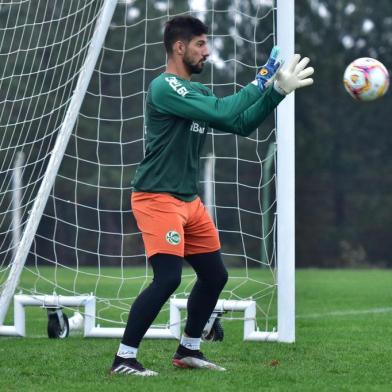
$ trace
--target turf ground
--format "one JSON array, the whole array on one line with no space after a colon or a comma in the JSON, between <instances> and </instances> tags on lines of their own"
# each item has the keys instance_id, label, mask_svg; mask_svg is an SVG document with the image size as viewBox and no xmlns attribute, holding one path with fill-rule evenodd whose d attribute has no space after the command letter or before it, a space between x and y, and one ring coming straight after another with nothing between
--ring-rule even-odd
<instances>
[{"instance_id":1,"label":"turf ground","mask_svg":"<svg viewBox=\"0 0 392 392\"><path fill-rule=\"evenodd\" d=\"M160 372L158 377L145 379L133 377L108 375L108 370L118 343L118 339L84 339L76 335L62 340L49 340L45 335L46 317L41 309L35 308L28 313L28 338L0 337L0 391L160 391L392 391L392 270L299 270L296 274L296 344L284 344L257 342L241 342L243 324L238 321L224 322L225 338L223 342L204 343L202 348L206 355L228 369L227 372L194 371L176 369L171 366L170 359L177 345L175 341L146 340L142 343L139 359L145 366Z\"/></svg>"}]
</instances>

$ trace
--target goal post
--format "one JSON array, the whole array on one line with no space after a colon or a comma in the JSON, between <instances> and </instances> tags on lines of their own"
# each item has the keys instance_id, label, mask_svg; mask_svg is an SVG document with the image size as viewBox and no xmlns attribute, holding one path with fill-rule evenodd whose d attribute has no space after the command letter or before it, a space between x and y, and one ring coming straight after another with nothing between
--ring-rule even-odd
<instances>
[{"instance_id":1,"label":"goal post","mask_svg":"<svg viewBox=\"0 0 392 392\"><path fill-rule=\"evenodd\" d=\"M284 99L277 109L277 242L278 246L277 251L278 316L279 341L291 343L295 341L295 126L294 93ZM277 42L280 47L283 58L289 59L294 53L295 32L294 21L294 1L277 0Z\"/></svg>"},{"instance_id":2,"label":"goal post","mask_svg":"<svg viewBox=\"0 0 392 392\"><path fill-rule=\"evenodd\" d=\"M145 150L144 108L147 89L152 79L165 70L166 61L162 39L163 24L172 16L190 14L200 18L209 26L210 58L203 73L194 79L206 84L218 96L232 94L249 82L259 66L264 63L273 45L280 45L282 58L289 59L294 52L294 1L270 0L263 2L243 2L236 0L193 0L155 1L124 0L54 1L33 0L8 3L0 8L4 16L0 22L0 59L5 65L0 80L0 201L0 335L25 335L25 306L77 308L84 317L84 337L118 337L122 334L132 302L153 277L144 252L141 236L133 219L129 199L131 180ZM205 150L201 158L200 194L220 233L223 257L228 267L230 278L215 309L224 320L244 323L244 340L293 342L295 338L294 243L294 94L280 102L276 113L247 138L212 129L207 136ZM187 298L195 280L194 272L185 267L182 284L165 306L146 336L153 338L178 338L183 324ZM14 299L14 326L4 324ZM12 187L13 172L22 171ZM26 158L22 161L16 158L19 150Z\"/></svg>"}]
</instances>

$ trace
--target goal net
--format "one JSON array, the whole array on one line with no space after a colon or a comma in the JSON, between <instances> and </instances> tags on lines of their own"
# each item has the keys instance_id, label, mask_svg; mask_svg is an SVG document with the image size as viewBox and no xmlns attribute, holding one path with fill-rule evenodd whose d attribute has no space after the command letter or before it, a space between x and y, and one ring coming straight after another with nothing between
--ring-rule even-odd
<instances>
[{"instance_id":1,"label":"goal net","mask_svg":"<svg viewBox=\"0 0 392 392\"><path fill-rule=\"evenodd\" d=\"M195 79L210 87L217 96L232 94L252 80L258 67L265 62L272 47L277 41L279 6L272 0L245 1L231 0L139 0L52 0L8 0L0 4L0 251L0 326L13 324L12 296L20 292L39 299L46 295L66 296L93 296L96 301L95 323L103 327L124 328L132 301L151 282L152 273L145 256L142 240L131 211L130 200L130 184L138 164L143 158L145 143L144 104L149 83L164 70L166 61L162 38L163 25L171 16L189 13L203 20L209 27L210 58L202 74ZM279 158L275 115L271 117L246 139L212 129L209 134L201 161L200 194L211 214L219 231L224 259L229 271L230 279L221 296L223 302L250 300L256 304L255 325L274 340L293 341L293 302L278 312L278 293L282 292L282 298L292 296L293 275L287 288L278 286L277 273L292 255L278 262L279 229L277 216L278 194L284 192L283 186L278 190L277 162ZM182 284L174 295L186 301L195 279L194 273L185 266ZM156 321L155 328L167 328L170 323L169 301ZM222 320L242 321L247 316L228 306ZM286 329L284 337L274 336L281 325ZM286 311L285 317L278 327L278 314Z\"/></svg>"}]
</instances>

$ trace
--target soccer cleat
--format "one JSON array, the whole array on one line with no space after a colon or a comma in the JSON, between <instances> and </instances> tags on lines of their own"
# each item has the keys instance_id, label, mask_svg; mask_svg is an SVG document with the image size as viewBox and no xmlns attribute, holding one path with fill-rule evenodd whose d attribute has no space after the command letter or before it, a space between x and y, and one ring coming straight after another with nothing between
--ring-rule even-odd
<instances>
[{"instance_id":1,"label":"soccer cleat","mask_svg":"<svg viewBox=\"0 0 392 392\"><path fill-rule=\"evenodd\" d=\"M152 376L156 376L159 374L156 372L145 368L134 358L124 359L116 356L116 358L111 369L111 374L117 374L132 375L145 377Z\"/></svg>"},{"instance_id":2,"label":"soccer cleat","mask_svg":"<svg viewBox=\"0 0 392 392\"><path fill-rule=\"evenodd\" d=\"M206 358L201 351L197 350L190 350L186 348L180 346L172 359L172 363L175 367L191 369L207 369L219 371L225 371L226 369L222 367L215 364Z\"/></svg>"}]
</instances>

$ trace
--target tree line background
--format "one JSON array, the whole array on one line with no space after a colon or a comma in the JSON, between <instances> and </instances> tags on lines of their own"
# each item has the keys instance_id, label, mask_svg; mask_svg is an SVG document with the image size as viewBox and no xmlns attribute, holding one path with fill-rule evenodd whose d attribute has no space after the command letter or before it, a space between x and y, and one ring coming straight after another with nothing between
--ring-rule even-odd
<instances>
[{"instance_id":1,"label":"tree line background","mask_svg":"<svg viewBox=\"0 0 392 392\"><path fill-rule=\"evenodd\" d=\"M356 58L366 56L378 58L390 69L392 64L392 3L387 0L379 0L376 7L367 1L304 0L296 3L296 52L310 57L315 70L315 85L296 94L296 261L298 267L313 266L331 267L352 266L392 266L392 257L389 247L392 217L392 169L390 123L391 93L379 101L368 103L354 102L344 91L342 80L345 67ZM128 249L132 246L134 254L143 255L141 237L121 236L120 227L127 233L135 230L135 222L129 219L129 194L130 180L143 153L139 146L135 147L134 140L143 138L143 118L138 115L143 104L143 93L151 80L164 70L163 46L160 41L167 1L137 0L119 3L99 62L100 72L94 74L74 132L31 253L31 261L40 254L43 260L61 259L95 265L123 254L130 264L135 260ZM238 86L247 84L254 73L254 53L256 49L258 65L265 61L273 44L273 37L269 35L273 21L272 3L255 1L206 0L205 7L216 10L214 14L206 13L206 23L212 25L214 34L227 36L219 42L210 41L224 66L212 70L210 64L198 80L208 85L214 72L214 91L218 97L233 93L233 74ZM58 29L49 30L44 34L33 29L19 37L22 42L36 41L40 53L30 61L30 78L24 89L32 88L41 92L33 106L21 102L10 107L4 98L12 79L7 79L0 92L3 138L11 140L25 134L23 116L34 115L33 107L43 105L42 85L49 91L55 82L60 86L68 79L72 82L57 89L57 95L49 101L55 108L76 84L72 78L84 56L59 68L52 74L43 78L39 70L61 62L70 49L82 51L92 32L85 16L74 15L72 23L56 22L70 36L76 26L87 25L82 34L60 47L44 45L48 39L58 40ZM64 12L72 13L77 1L36 2L39 12L24 15L26 21L44 22ZM46 135L39 147L30 144L25 152L31 161L41 159L43 166L27 166L24 178L40 178L55 138ZM214 146L216 154L222 154L238 148L250 160L268 153L268 142L254 150L247 140L233 140ZM264 223L251 215L238 222L236 216L220 217L221 230L242 229L250 231ZM238 238L224 233L222 241L231 253L243 245L251 257L260 257L260 243L252 239L241 245ZM35 122L38 136L43 124L57 130L65 111L60 108L55 116L50 116L51 108L46 102L46 115ZM235 181L229 174L236 170L231 162L216 166L216 180ZM235 202L235 195L226 188L216 186L216 198L221 206ZM28 215L38 182L33 181L25 190L24 217ZM2 42L1 53L5 53L18 43L18 36L7 34ZM1 27L21 13L2 6L0 10L8 18L0 18ZM5 212L10 205L9 191L1 203L3 227L10 224ZM170 1L171 11L188 12L189 4L185 1ZM258 200L242 189L239 203L257 206ZM264 41L261 45L236 43L232 36L234 31L237 36ZM240 165L236 173L244 184L250 182L250 169ZM239 14L262 16L256 29L246 18L237 19ZM273 127L272 115L257 135L261 140ZM14 127L4 128L5 120L19 119ZM119 200L121 211L113 212L111 200ZM13 155L1 151L3 165ZM77 186L70 186L70 179L76 174L79 179ZM2 230L3 244L10 243L9 235ZM89 2L92 14L101 2ZM19 60L15 57L6 64L11 69ZM269 218L267 230L273 230L273 217ZM124 56L123 48L132 48L131 55ZM2 173L2 181L9 182L9 174ZM101 211L99 215L90 208L95 204ZM225 60L234 58L234 52L240 64ZM210 137L205 148L210 149L213 142ZM77 203L78 207L69 209L69 202ZM94 184L94 193L86 184ZM75 248L84 250L75 256ZM101 165L97 172L97 156ZM119 63L123 74L118 74ZM99 226L100 232L91 231Z\"/></svg>"}]
</instances>

